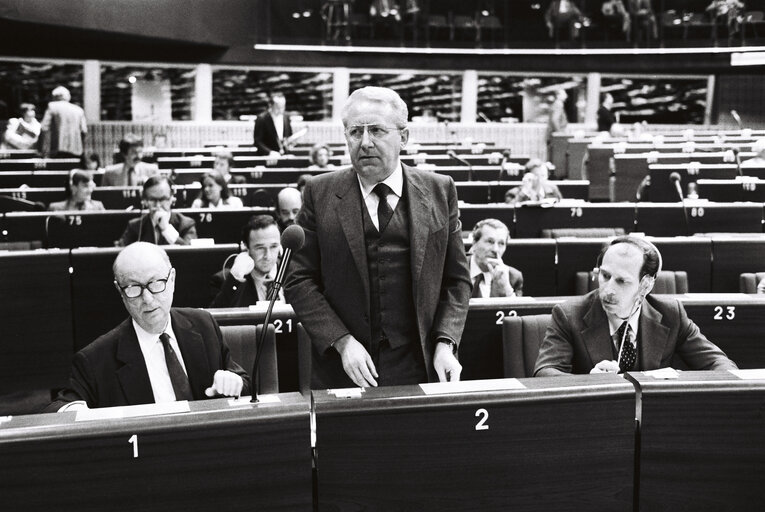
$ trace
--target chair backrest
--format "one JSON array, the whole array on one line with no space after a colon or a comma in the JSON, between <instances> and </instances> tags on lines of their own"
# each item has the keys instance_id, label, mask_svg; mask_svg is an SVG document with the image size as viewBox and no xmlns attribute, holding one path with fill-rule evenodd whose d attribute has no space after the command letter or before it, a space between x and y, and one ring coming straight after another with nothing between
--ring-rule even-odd
<instances>
[{"instance_id":1,"label":"chair backrest","mask_svg":"<svg viewBox=\"0 0 765 512\"><path fill-rule=\"evenodd\" d=\"M748 294L756 294L758 285L765 277L765 272L757 272L755 273L744 273L740 274L740 292Z\"/></svg>"},{"instance_id":2,"label":"chair backrest","mask_svg":"<svg viewBox=\"0 0 765 512\"><path fill-rule=\"evenodd\" d=\"M604 227L606 228L561 228L543 229L541 232L542 238L553 238L555 239L563 237L590 238L602 238L625 235L625 230L622 228Z\"/></svg>"},{"instance_id":3,"label":"chair backrest","mask_svg":"<svg viewBox=\"0 0 765 512\"><path fill-rule=\"evenodd\" d=\"M298 348L297 352L298 360L298 388L301 394L305 396L309 396L311 392L311 341L309 335L301 323L297 323Z\"/></svg>"},{"instance_id":4,"label":"chair backrest","mask_svg":"<svg viewBox=\"0 0 765 512\"><path fill-rule=\"evenodd\" d=\"M551 313L541 315L517 316L506 316L503 321L502 337L503 341L503 358L504 378L519 378L532 377L534 368L541 343L544 338L546 330L551 322Z\"/></svg>"},{"instance_id":5,"label":"chair backrest","mask_svg":"<svg viewBox=\"0 0 765 512\"><path fill-rule=\"evenodd\" d=\"M243 368L251 376L256 355L256 345L262 329L262 325L255 326L251 325L233 325L231 326L221 326L224 343L228 346L233 360ZM276 351L275 334L273 325L269 325L263 345L261 358L258 371L256 389L259 394L270 394L279 392L278 375L278 369Z\"/></svg>"},{"instance_id":6,"label":"chair backrest","mask_svg":"<svg viewBox=\"0 0 765 512\"><path fill-rule=\"evenodd\" d=\"M688 280L686 271L676 271L662 270L659 273L651 293L662 294L681 294L688 293ZM599 284L597 279L594 278L594 274L591 270L590 272L577 272L575 284L575 293L578 295L583 295L597 288Z\"/></svg>"}]
</instances>

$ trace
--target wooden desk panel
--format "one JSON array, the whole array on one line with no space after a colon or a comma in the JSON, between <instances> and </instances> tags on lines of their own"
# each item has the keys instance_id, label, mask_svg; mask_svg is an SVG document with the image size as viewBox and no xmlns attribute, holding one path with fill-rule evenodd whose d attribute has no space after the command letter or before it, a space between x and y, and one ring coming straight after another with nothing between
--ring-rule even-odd
<instances>
[{"instance_id":1,"label":"wooden desk panel","mask_svg":"<svg viewBox=\"0 0 765 512\"><path fill-rule=\"evenodd\" d=\"M628 203L585 203L564 201L549 207L527 206L517 207L515 213L516 226L514 235L519 238L540 238L542 229L572 228L622 227L627 234L633 231L635 214L635 205Z\"/></svg>"},{"instance_id":2,"label":"wooden desk panel","mask_svg":"<svg viewBox=\"0 0 765 512\"><path fill-rule=\"evenodd\" d=\"M711 203L686 201L685 208L679 202L674 204L662 203L638 203L636 215L636 231L657 237L684 235L699 233L762 233L763 207L762 203ZM687 213L688 227L686 227L683 207Z\"/></svg>"},{"instance_id":3,"label":"wooden desk panel","mask_svg":"<svg viewBox=\"0 0 765 512\"><path fill-rule=\"evenodd\" d=\"M765 270L765 236L747 238L718 236L713 238L713 265L712 292L730 292L739 290L739 278L741 273L750 272L757 272Z\"/></svg>"},{"instance_id":4,"label":"wooden desk panel","mask_svg":"<svg viewBox=\"0 0 765 512\"><path fill-rule=\"evenodd\" d=\"M38 253L30 251L17 251L0 254L0 331L0 388L4 392L50 388L64 385L67 381L73 352L72 303L68 270L70 265L68 251L55 250Z\"/></svg>"},{"instance_id":5,"label":"wooden desk panel","mask_svg":"<svg viewBox=\"0 0 765 512\"><path fill-rule=\"evenodd\" d=\"M319 510L417 511L532 511L567 510L632 511L633 501L634 448L634 388L618 375L579 376L568 379L521 379L524 389L425 396L420 386L365 389L360 398L338 398L326 390L312 392L316 418L316 461Z\"/></svg>"},{"instance_id":6,"label":"wooden desk panel","mask_svg":"<svg viewBox=\"0 0 765 512\"><path fill-rule=\"evenodd\" d=\"M727 372L682 372L677 380L657 380L639 373L627 375L639 387L640 457L639 510L648 512L717 511L726 510L749 511L759 510L765 502L765 483L762 464L765 459L765 443L763 413L765 409L765 381L748 381L739 379Z\"/></svg>"},{"instance_id":7,"label":"wooden desk panel","mask_svg":"<svg viewBox=\"0 0 765 512\"><path fill-rule=\"evenodd\" d=\"M228 407L228 398L189 403L191 412L187 413L109 420L74 422L75 413L22 416L0 424L0 464L4 470L2 488L3 509L33 511L133 510L152 511L183 510L193 511L228 510L312 510L309 411L309 403L298 394L278 395L280 403L249 404L234 408Z\"/></svg>"}]
</instances>

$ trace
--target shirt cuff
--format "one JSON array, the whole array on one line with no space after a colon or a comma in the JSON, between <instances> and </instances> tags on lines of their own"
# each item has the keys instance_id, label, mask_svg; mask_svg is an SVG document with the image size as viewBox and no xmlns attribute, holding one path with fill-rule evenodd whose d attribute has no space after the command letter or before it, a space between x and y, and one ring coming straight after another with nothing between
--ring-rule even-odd
<instances>
[{"instance_id":1,"label":"shirt cuff","mask_svg":"<svg viewBox=\"0 0 765 512\"><path fill-rule=\"evenodd\" d=\"M66 404L60 408L56 411L60 413L65 412L69 412L90 409L87 405L86 401L80 400L76 400L78 401L73 401Z\"/></svg>"},{"instance_id":2,"label":"shirt cuff","mask_svg":"<svg viewBox=\"0 0 765 512\"><path fill-rule=\"evenodd\" d=\"M163 237L170 243L168 244L174 244L180 236L178 231L170 223L162 232Z\"/></svg>"}]
</instances>

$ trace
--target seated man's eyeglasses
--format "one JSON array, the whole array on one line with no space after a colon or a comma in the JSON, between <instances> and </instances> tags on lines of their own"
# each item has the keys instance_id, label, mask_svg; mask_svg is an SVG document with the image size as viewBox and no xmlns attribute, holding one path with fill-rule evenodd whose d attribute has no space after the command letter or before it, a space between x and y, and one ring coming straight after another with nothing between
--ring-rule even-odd
<instances>
[{"instance_id":1,"label":"seated man's eyeglasses","mask_svg":"<svg viewBox=\"0 0 765 512\"><path fill-rule=\"evenodd\" d=\"M158 279L150 282L144 285L136 284L125 286L121 286L115 281L117 285L127 298L138 298L143 294L143 290L146 289L153 294L158 294L165 291L168 280L173 269L171 268L168 273L167 277L163 279Z\"/></svg>"},{"instance_id":2,"label":"seated man's eyeglasses","mask_svg":"<svg viewBox=\"0 0 765 512\"><path fill-rule=\"evenodd\" d=\"M172 198L173 197L162 196L160 197L146 197L145 200L150 203L156 204L160 203L169 202Z\"/></svg>"},{"instance_id":3,"label":"seated man's eyeglasses","mask_svg":"<svg viewBox=\"0 0 765 512\"><path fill-rule=\"evenodd\" d=\"M360 141L363 137L365 129L371 139L381 139L387 136L393 131L400 131L401 128L376 125L369 125L366 124L362 125L355 125L346 128L345 132L346 136L355 141Z\"/></svg>"}]
</instances>

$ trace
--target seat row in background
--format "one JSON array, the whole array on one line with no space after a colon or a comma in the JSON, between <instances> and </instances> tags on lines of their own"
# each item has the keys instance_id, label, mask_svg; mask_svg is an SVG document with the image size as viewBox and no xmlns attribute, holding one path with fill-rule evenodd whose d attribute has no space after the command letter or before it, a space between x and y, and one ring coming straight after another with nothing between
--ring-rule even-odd
<instances>
[{"instance_id":1,"label":"seat row in background","mask_svg":"<svg viewBox=\"0 0 765 512\"><path fill-rule=\"evenodd\" d=\"M72 354L127 318L124 307L114 286L111 267L118 248L81 248L69 250L57 249L0 253L0 321L4 328L0 342L0 390L18 390L61 387L66 383ZM742 367L765 366L765 354L757 353L765 323L765 298L725 293L738 291L740 273L761 270L761 256L765 250L765 239L709 238L655 239L667 270L685 268L690 291L703 294L698 298L690 297L682 299L691 318ZM476 379L503 377L502 320L508 316L549 313L552 306L567 296L577 293L576 283L591 270L604 239L551 240L512 240L504 256L506 262L524 272L526 297L515 299L480 299L472 301L461 350L465 378ZM214 296L208 278L220 269L229 255L238 252L238 245L228 244L209 247L168 247L167 251L176 270L175 306L207 307ZM297 319L288 305L276 307L273 318L280 372L280 390L287 391L298 390ZM265 308L212 310L221 325L255 325L263 322ZM532 297L559 296L550 300Z\"/></svg>"}]
</instances>

